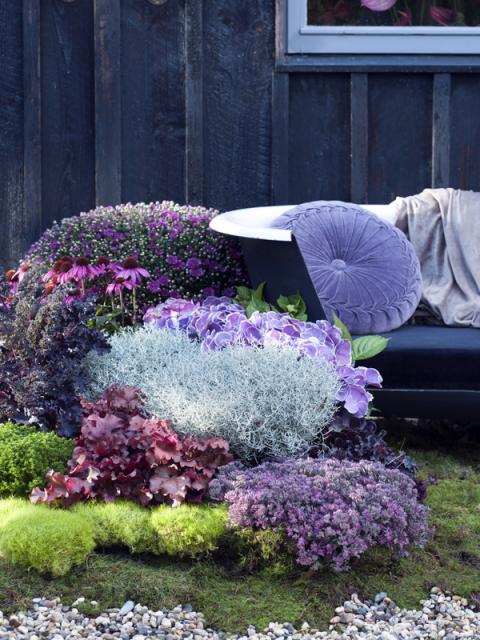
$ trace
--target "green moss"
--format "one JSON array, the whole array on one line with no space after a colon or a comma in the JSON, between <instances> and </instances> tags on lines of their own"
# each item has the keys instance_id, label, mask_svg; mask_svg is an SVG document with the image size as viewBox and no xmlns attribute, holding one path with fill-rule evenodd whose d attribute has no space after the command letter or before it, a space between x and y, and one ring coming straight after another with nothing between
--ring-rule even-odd
<instances>
[{"instance_id":1,"label":"green moss","mask_svg":"<svg viewBox=\"0 0 480 640\"><path fill-rule=\"evenodd\" d=\"M25 503L14 509L8 509L7 522L0 528L0 553L7 563L24 567L28 569L33 568L42 573L47 573L57 576L63 576L74 566L82 564L95 547L92 526L88 520L76 514L58 510L39 505L35 506Z\"/></svg>"},{"instance_id":2,"label":"green moss","mask_svg":"<svg viewBox=\"0 0 480 640\"><path fill-rule=\"evenodd\" d=\"M155 534L158 553L181 557L194 557L206 554L217 549L222 537L226 535L227 511L225 506L191 505L183 504L175 508L162 505L152 510L150 521Z\"/></svg>"},{"instance_id":3,"label":"green moss","mask_svg":"<svg viewBox=\"0 0 480 640\"><path fill-rule=\"evenodd\" d=\"M114 546L125 546L133 553L147 552L153 550L155 546L155 539L154 532L150 524L150 510L132 502L122 501L117 501L113 503L91 502L76 505L73 511L83 518L88 519L93 527L94 536L97 546L106 548Z\"/></svg>"},{"instance_id":4,"label":"green moss","mask_svg":"<svg viewBox=\"0 0 480 640\"><path fill-rule=\"evenodd\" d=\"M9 423L0 424L0 496L27 496L35 486L44 486L46 472L50 470L65 472L66 462L70 459L74 445L73 440L62 438L51 432L40 432L33 426Z\"/></svg>"}]
</instances>

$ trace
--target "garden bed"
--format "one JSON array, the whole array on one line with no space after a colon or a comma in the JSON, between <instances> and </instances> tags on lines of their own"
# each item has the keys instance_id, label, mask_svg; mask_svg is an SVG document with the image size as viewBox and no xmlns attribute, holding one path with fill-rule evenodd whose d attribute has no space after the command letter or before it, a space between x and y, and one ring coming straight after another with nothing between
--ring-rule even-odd
<instances>
[{"instance_id":1,"label":"garden bed","mask_svg":"<svg viewBox=\"0 0 480 640\"><path fill-rule=\"evenodd\" d=\"M84 597L83 607L96 615L129 599L155 610L189 604L206 615L207 624L234 632L252 624L260 628L275 620L324 628L337 606L355 592L365 600L385 591L402 606L415 607L433 586L477 600L479 596L480 490L477 448L440 451L440 438L417 425L402 439L400 426L372 418L372 388L382 387L382 374L367 362L388 345L382 336L352 337L340 318L309 323L301 295L287 291L273 304L263 300L263 286L249 290L238 248L215 234L207 225L216 212L166 203L101 208L55 225L32 247L26 259L0 286L0 608L11 612L28 606L30 598L60 599L65 605ZM435 442L437 452L428 451L428 442Z\"/></svg>"},{"instance_id":2,"label":"garden bed","mask_svg":"<svg viewBox=\"0 0 480 640\"><path fill-rule=\"evenodd\" d=\"M250 623L262 629L272 621L287 621L299 626L305 621L316 627L326 628L335 608L354 592L367 599L384 590L402 607L415 608L434 585L468 598L474 604L480 604L480 485L480 446L471 443L453 448L449 445L430 450L432 440L438 445L438 433L425 430L423 438L410 431L408 437L417 448L407 450L420 464L422 476L434 475L438 482L429 489L428 503L432 509L432 520L437 529L434 541L423 551L413 551L411 556L396 563L386 554L375 550L359 561L350 572L339 574L329 572L309 573L271 568L251 573L242 571L219 558L191 562L147 556L133 556L123 553L94 553L85 566L62 578L53 579L0 563L0 611L12 612L29 607L31 599L39 596L49 599L59 596L67 605L83 595L86 599L85 612L97 614L109 607L120 607L128 598L156 610L188 603L205 614L207 624L233 632L243 631ZM97 608L87 604L91 600L99 602ZM402 437L395 427L396 438Z\"/></svg>"}]
</instances>

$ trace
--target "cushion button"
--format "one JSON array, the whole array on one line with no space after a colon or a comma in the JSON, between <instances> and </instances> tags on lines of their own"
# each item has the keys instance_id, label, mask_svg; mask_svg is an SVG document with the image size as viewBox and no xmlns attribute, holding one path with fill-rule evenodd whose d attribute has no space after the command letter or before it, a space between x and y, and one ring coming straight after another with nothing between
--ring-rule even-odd
<instances>
[{"instance_id":1,"label":"cushion button","mask_svg":"<svg viewBox=\"0 0 480 640\"><path fill-rule=\"evenodd\" d=\"M344 270L347 266L344 260L340 259L335 259L331 262L331 266L336 269L340 270Z\"/></svg>"}]
</instances>

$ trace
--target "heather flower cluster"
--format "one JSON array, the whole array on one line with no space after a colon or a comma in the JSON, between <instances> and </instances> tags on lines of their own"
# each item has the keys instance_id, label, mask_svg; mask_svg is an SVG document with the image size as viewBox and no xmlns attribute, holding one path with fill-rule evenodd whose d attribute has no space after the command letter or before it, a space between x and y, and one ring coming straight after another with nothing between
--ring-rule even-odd
<instances>
[{"instance_id":1,"label":"heather flower cluster","mask_svg":"<svg viewBox=\"0 0 480 640\"><path fill-rule=\"evenodd\" d=\"M271 529L284 535L286 542L296 547L297 560L300 565L316 568L322 563L328 563L337 571L348 569L350 562L375 546L383 546L391 550L399 557L407 556L409 545L425 546L432 533L428 525L428 509L418 501L415 482L403 473L389 469L378 463L364 462L357 463L330 459L316 460L309 459L267 463L240 473L233 482L233 489L225 494L229 508L229 519L232 526L260 530Z\"/></svg>"},{"instance_id":2,"label":"heather flower cluster","mask_svg":"<svg viewBox=\"0 0 480 640\"><path fill-rule=\"evenodd\" d=\"M352 360L351 343L343 338L340 330L326 321L306 322L272 311L266 313L254 312L248 319L244 308L234 303L227 297L208 297L202 302L194 302L186 300L170 299L158 306L147 311L144 317L145 324L153 327L180 330L186 332L189 337L202 341L202 348L205 352L220 350L230 345L239 344L253 347L279 345L295 348L304 356L313 359L321 359L332 364L341 382L341 386L336 399L354 417L366 416L372 396L367 390L367 386L381 387L382 378L376 369L354 365Z\"/></svg>"},{"instance_id":3,"label":"heather flower cluster","mask_svg":"<svg viewBox=\"0 0 480 640\"><path fill-rule=\"evenodd\" d=\"M208 225L210 221L219 212L201 207L179 205L165 201L146 204L127 204L114 207L99 207L89 212L54 223L29 250L25 262L40 261L49 268L64 255L81 256L88 259L93 264L103 256L109 256L112 261L119 263L131 257L135 258L150 275L150 279L140 282L138 288L138 301L143 306L171 297L176 298L185 297L197 299L210 295L235 295L234 286L248 282L242 257L236 242L211 230Z\"/></svg>"}]
</instances>

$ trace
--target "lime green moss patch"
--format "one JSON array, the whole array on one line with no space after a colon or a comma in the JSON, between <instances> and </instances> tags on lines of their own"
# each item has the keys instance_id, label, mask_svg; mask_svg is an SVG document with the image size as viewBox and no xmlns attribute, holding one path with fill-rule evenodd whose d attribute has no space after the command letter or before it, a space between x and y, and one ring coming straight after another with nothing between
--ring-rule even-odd
<instances>
[{"instance_id":1,"label":"lime green moss patch","mask_svg":"<svg viewBox=\"0 0 480 640\"><path fill-rule=\"evenodd\" d=\"M155 533L158 552L171 556L192 558L210 553L218 548L221 540L227 533L227 510L226 506L194 505L183 504L175 508L167 506L160 506L153 510L150 521Z\"/></svg>"},{"instance_id":2,"label":"lime green moss patch","mask_svg":"<svg viewBox=\"0 0 480 640\"><path fill-rule=\"evenodd\" d=\"M82 564L93 550L95 546L93 535L93 528L88 520L71 512L66 512L41 506L35 506L26 504L18 507L15 512L10 509L0 528L0 554L10 564L22 566L28 569L33 568L40 572L50 574L54 576L62 576L69 572L74 566Z\"/></svg>"}]
</instances>

